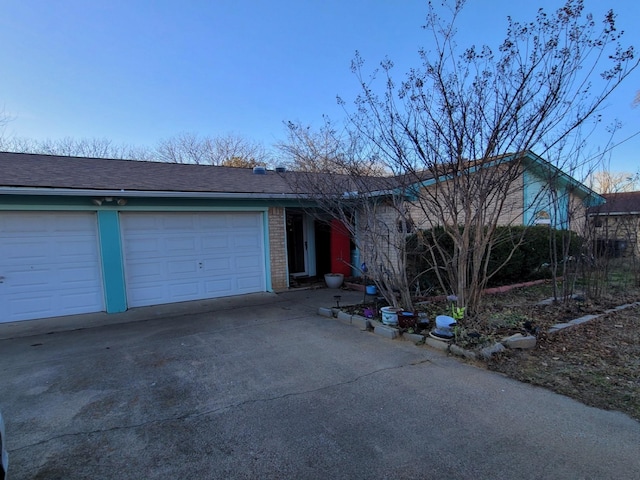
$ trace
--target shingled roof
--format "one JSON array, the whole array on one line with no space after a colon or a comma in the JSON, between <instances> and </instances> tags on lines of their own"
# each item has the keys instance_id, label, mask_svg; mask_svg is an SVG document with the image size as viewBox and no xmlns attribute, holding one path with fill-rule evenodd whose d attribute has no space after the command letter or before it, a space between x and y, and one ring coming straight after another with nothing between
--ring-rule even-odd
<instances>
[{"instance_id":1,"label":"shingled roof","mask_svg":"<svg viewBox=\"0 0 640 480\"><path fill-rule=\"evenodd\" d=\"M136 193L153 194L195 195L200 196L232 195L237 197L270 198L287 196L294 197L315 192L321 187L325 193L341 194L362 189L366 191L383 190L398 187L398 177L363 177L356 180L350 176L315 172L277 172L269 169L262 174L256 174L252 168L244 168L144 161L0 152L0 193L59 193L63 190L68 194L91 192L115 192L132 195Z\"/></svg>"},{"instance_id":2,"label":"shingled roof","mask_svg":"<svg viewBox=\"0 0 640 480\"><path fill-rule=\"evenodd\" d=\"M589 210L589 214L594 215L618 215L631 214L640 215L640 191L635 191L631 192L626 192L603 194L602 195L607 202L597 207L591 207Z\"/></svg>"},{"instance_id":3,"label":"shingled roof","mask_svg":"<svg viewBox=\"0 0 640 480\"><path fill-rule=\"evenodd\" d=\"M107 190L150 192L201 192L277 194L289 194L294 192L283 176L273 171L267 171L265 175L254 174L252 168L216 167L201 165L125 160L73 157L0 152L0 187L24 189Z\"/></svg>"}]
</instances>

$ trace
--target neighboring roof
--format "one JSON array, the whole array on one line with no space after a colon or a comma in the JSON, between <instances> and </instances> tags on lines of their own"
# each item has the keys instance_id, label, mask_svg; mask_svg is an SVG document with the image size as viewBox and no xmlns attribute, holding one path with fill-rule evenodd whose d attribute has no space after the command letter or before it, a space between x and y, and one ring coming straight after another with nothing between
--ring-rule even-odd
<instances>
[{"instance_id":1,"label":"neighboring roof","mask_svg":"<svg viewBox=\"0 0 640 480\"><path fill-rule=\"evenodd\" d=\"M634 191L632 192L626 192L602 194L606 202L602 205L596 207L592 207L587 211L592 215L616 215L629 214L640 215L640 191Z\"/></svg>"},{"instance_id":2,"label":"neighboring roof","mask_svg":"<svg viewBox=\"0 0 640 480\"><path fill-rule=\"evenodd\" d=\"M273 171L267 171L264 175L254 174L252 168L241 168L128 160L89 158L0 152L0 189L5 190L41 189L106 191L139 192L168 192L250 194L293 194L292 190L284 176Z\"/></svg>"}]
</instances>

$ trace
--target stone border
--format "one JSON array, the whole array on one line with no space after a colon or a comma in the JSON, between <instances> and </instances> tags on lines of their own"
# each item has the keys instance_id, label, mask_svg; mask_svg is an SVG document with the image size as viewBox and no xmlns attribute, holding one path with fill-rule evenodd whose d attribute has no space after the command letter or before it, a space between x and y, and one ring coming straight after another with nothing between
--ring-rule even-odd
<instances>
[{"instance_id":1,"label":"stone border","mask_svg":"<svg viewBox=\"0 0 640 480\"><path fill-rule=\"evenodd\" d=\"M565 323L561 323L553 325L550 327L547 333L550 334L556 333L567 328L572 327L615 312L636 306L640 306L640 301L622 305L609 309L605 310L603 313L597 314L586 315L570 321Z\"/></svg>"},{"instance_id":2,"label":"stone border","mask_svg":"<svg viewBox=\"0 0 640 480\"><path fill-rule=\"evenodd\" d=\"M377 320L369 319L360 315L351 315L337 308L329 308L319 307L317 314L329 318L334 318L346 324L355 326L363 330L371 331L375 334L392 340L398 338L413 342L417 345L424 344L441 351L472 360L480 359L489 359L492 355L504 351L508 348L515 349L530 349L536 346L536 336L517 334L505 338L501 341L477 351L470 351L448 341L435 338L429 335L425 335L405 333L401 334L398 329L383 324ZM552 334L570 327L582 324L608 314L636 306L640 306L640 301L622 305L606 310L600 314L587 315L564 323L556 324L550 327L547 333Z\"/></svg>"}]
</instances>

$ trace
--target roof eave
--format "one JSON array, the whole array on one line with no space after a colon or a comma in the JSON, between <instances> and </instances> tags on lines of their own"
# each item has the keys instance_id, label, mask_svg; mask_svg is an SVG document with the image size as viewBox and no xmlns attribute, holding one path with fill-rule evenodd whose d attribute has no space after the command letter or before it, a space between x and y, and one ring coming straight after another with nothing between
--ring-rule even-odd
<instances>
[{"instance_id":1,"label":"roof eave","mask_svg":"<svg viewBox=\"0 0 640 480\"><path fill-rule=\"evenodd\" d=\"M209 199L295 199L305 196L304 195L291 193L249 193L227 192L198 192L176 191L156 191L134 190L110 189L79 189L55 188L11 187L0 187L0 195L34 195L45 196L49 195L60 196L89 196L136 197L159 198L186 198Z\"/></svg>"}]
</instances>

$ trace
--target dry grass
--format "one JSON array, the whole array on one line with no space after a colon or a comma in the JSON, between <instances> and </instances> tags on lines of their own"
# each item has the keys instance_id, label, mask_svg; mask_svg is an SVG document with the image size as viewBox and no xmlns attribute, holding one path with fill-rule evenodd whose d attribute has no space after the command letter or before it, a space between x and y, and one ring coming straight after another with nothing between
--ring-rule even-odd
<instances>
[{"instance_id":1,"label":"dry grass","mask_svg":"<svg viewBox=\"0 0 640 480\"><path fill-rule=\"evenodd\" d=\"M488 367L522 381L545 387L595 407L620 411L640 420L640 305L635 307L602 316L587 323L561 331L553 335L541 334L536 349L529 351L512 351L488 361Z\"/></svg>"}]
</instances>

